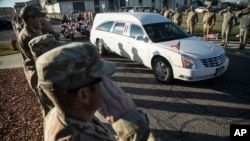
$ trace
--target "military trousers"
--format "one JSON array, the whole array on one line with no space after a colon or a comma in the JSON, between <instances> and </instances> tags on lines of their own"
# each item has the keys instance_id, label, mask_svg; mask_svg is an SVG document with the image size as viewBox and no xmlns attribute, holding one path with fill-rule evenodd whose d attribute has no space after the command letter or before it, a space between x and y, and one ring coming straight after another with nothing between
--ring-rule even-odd
<instances>
[{"instance_id":1,"label":"military trousers","mask_svg":"<svg viewBox=\"0 0 250 141\"><path fill-rule=\"evenodd\" d=\"M193 35L194 31L195 24L191 24L187 23L187 29L190 35Z\"/></svg>"},{"instance_id":2,"label":"military trousers","mask_svg":"<svg viewBox=\"0 0 250 141\"><path fill-rule=\"evenodd\" d=\"M229 27L222 27L221 38L223 43L226 44L227 44L229 40L229 36L231 32L231 29L233 28Z\"/></svg>"},{"instance_id":3,"label":"military trousers","mask_svg":"<svg viewBox=\"0 0 250 141\"><path fill-rule=\"evenodd\" d=\"M247 44L247 38L249 33L248 29L240 29L240 43L243 44Z\"/></svg>"},{"instance_id":4,"label":"military trousers","mask_svg":"<svg viewBox=\"0 0 250 141\"><path fill-rule=\"evenodd\" d=\"M35 70L33 69L29 69L25 68L25 70L24 70L26 78L30 87L35 94L36 97L41 107L42 113L44 118L46 115L54 106L52 102L48 97L42 90L38 88L38 78Z\"/></svg>"},{"instance_id":5,"label":"military trousers","mask_svg":"<svg viewBox=\"0 0 250 141\"><path fill-rule=\"evenodd\" d=\"M211 25L205 24L204 23L203 30L203 34L204 40L206 40L207 42L208 38L207 35L211 33L212 30Z\"/></svg>"}]
</instances>

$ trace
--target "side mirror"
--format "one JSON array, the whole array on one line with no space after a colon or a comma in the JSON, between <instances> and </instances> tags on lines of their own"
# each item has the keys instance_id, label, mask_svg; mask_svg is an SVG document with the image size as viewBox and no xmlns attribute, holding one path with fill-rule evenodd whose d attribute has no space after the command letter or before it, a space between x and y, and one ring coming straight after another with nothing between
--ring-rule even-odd
<instances>
[{"instance_id":1,"label":"side mirror","mask_svg":"<svg viewBox=\"0 0 250 141\"><path fill-rule=\"evenodd\" d=\"M140 40L146 42L148 42L148 39L145 35L141 36L143 35L139 35L135 37L135 40Z\"/></svg>"}]
</instances>

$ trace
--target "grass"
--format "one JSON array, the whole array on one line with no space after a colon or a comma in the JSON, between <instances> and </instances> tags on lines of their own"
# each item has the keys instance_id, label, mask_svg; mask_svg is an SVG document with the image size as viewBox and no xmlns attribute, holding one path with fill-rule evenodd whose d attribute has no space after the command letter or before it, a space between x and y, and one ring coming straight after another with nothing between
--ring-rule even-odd
<instances>
[{"instance_id":1,"label":"grass","mask_svg":"<svg viewBox=\"0 0 250 141\"><path fill-rule=\"evenodd\" d=\"M11 41L0 41L0 56L10 55L13 54L21 52L18 50L14 50L11 45L10 42Z\"/></svg>"}]
</instances>

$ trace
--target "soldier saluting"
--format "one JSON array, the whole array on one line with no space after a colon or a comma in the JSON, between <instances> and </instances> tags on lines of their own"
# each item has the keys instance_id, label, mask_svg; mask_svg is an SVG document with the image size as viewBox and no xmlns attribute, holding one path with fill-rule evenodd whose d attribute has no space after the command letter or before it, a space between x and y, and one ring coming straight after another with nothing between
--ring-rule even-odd
<instances>
[{"instance_id":1,"label":"soldier saluting","mask_svg":"<svg viewBox=\"0 0 250 141\"><path fill-rule=\"evenodd\" d=\"M229 5L229 7L226 8L228 9L224 9L220 11L219 10L219 15L224 16L222 26L222 30L221 34L222 42L220 45L226 47L229 40L229 34L231 33L231 29L236 25L237 21L237 19L235 15L232 11L232 9Z\"/></svg>"},{"instance_id":2,"label":"soldier saluting","mask_svg":"<svg viewBox=\"0 0 250 141\"><path fill-rule=\"evenodd\" d=\"M198 22L198 14L195 12L194 7L191 6L190 8L185 11L185 13L187 16L187 29L189 34L192 35L193 35L194 31L194 28L195 26Z\"/></svg>"},{"instance_id":3,"label":"soldier saluting","mask_svg":"<svg viewBox=\"0 0 250 141\"><path fill-rule=\"evenodd\" d=\"M181 26L182 20L182 15L178 7L177 9L176 7L175 12L172 17L173 22L180 26Z\"/></svg>"},{"instance_id":4,"label":"soldier saluting","mask_svg":"<svg viewBox=\"0 0 250 141\"><path fill-rule=\"evenodd\" d=\"M203 11L204 16L203 19L203 25L204 23L203 28L203 33L204 31L203 36L205 41L206 40L207 42L208 38L207 35L211 33L212 29L216 22L216 15L212 10L212 9L211 5L208 5L206 10Z\"/></svg>"}]
</instances>

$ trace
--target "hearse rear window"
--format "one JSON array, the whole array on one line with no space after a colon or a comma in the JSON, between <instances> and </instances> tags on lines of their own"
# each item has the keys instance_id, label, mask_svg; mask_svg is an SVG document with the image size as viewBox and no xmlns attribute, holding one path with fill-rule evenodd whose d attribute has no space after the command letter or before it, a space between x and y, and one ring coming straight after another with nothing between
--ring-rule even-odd
<instances>
[{"instance_id":1,"label":"hearse rear window","mask_svg":"<svg viewBox=\"0 0 250 141\"><path fill-rule=\"evenodd\" d=\"M98 30L106 31L109 32L114 22L113 21L110 21L103 23L96 28Z\"/></svg>"},{"instance_id":2,"label":"hearse rear window","mask_svg":"<svg viewBox=\"0 0 250 141\"><path fill-rule=\"evenodd\" d=\"M124 30L125 26L125 23L117 22L114 27L113 32L113 33L122 34Z\"/></svg>"}]
</instances>

